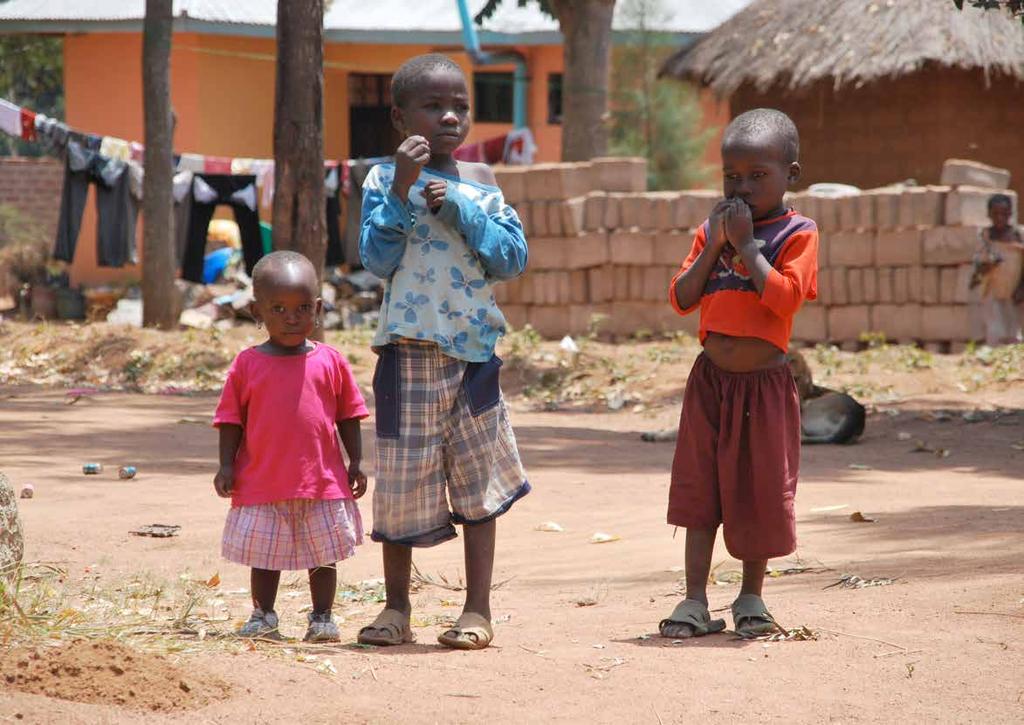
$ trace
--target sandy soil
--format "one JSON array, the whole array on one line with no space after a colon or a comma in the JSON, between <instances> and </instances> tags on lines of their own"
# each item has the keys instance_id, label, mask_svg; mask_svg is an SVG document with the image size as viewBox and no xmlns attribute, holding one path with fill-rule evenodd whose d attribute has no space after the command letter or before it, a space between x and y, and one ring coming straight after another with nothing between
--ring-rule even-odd
<instances>
[{"instance_id":1,"label":"sandy soil","mask_svg":"<svg viewBox=\"0 0 1024 725\"><path fill-rule=\"evenodd\" d=\"M338 600L344 644L304 649L261 644L254 651L182 635L187 650L166 655L168 666L229 683L231 692L196 709L147 714L150 722L337 722L525 722L770 722L1021 722L1024 713L1024 589L1020 575L1024 536L1024 449L1024 386L1017 382L964 392L930 374L899 374L908 381L871 415L864 439L856 446L805 448L798 500L799 565L811 570L770 579L765 597L782 625L819 631L818 641L744 642L725 634L677 644L652 635L680 596L682 539L663 523L672 445L640 443L639 431L674 424L687 360L662 365L660 405L546 412L522 396L513 399L513 420L534 491L500 521L496 581L510 580L494 592L495 646L473 654L443 650L434 642L445 621L458 613L462 594L425 583L415 595L417 644L377 651L354 647L355 633L381 606L373 601ZM175 582L183 574L204 580L219 572L222 607L200 607L224 631L248 615L247 571L219 560L219 537L226 506L211 490L216 437L204 424L217 398L105 393L67 405L63 390L30 386L0 387L0 463L15 485L35 483L35 499L22 501L27 561L56 562L67 571L66 587L79 591L140 577ZM115 705L63 700L22 691L0 678L0 722L136 722L138 712ZM433 581L459 581L462 548L455 542L415 555L421 571ZM302 636L307 595L297 578L278 601L285 634ZM340 568L341 579L353 583L381 577L380 548L370 542ZM727 607L737 593L734 563L720 546L711 607ZM130 536L129 530L148 523L181 524L181 535L167 540ZM846 574L896 579L891 585L859 589L830 586ZM848 383L893 388L876 371L853 378ZM85 478L79 469L86 460L105 464L104 475ZM117 480L117 465L137 465L137 479ZM608 544L589 543L596 531L622 537ZM918 440L949 455L911 452ZM535 530L547 520L565 527L561 534ZM777 569L798 568L793 560L771 562ZM855 510L876 522L853 523ZM362 514L372 524L368 499Z\"/></svg>"}]
</instances>

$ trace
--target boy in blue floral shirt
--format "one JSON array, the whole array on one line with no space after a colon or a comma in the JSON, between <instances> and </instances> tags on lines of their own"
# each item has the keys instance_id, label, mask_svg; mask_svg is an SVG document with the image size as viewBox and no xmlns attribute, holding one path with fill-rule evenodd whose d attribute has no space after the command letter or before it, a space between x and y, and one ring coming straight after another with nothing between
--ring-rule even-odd
<instances>
[{"instance_id":1,"label":"boy in blue floral shirt","mask_svg":"<svg viewBox=\"0 0 1024 725\"><path fill-rule=\"evenodd\" d=\"M483 649L493 639L489 600L495 541L495 519L530 490L498 383L501 362L493 352L506 326L492 292L493 283L521 275L527 263L527 246L518 216L505 202L489 166L456 161L451 154L464 142L470 127L468 90L462 70L446 56L433 54L412 58L394 74L392 121L405 138L397 149L395 163L375 166L364 182L360 252L364 267L387 281L374 347L379 356L374 378L377 434L373 540L382 542L387 600L384 611L358 634L361 644L393 645L413 641L410 625L411 548L432 546L457 536L454 524L464 524L467 586L466 604L456 624L437 638L444 645L460 649Z\"/></svg>"}]
</instances>

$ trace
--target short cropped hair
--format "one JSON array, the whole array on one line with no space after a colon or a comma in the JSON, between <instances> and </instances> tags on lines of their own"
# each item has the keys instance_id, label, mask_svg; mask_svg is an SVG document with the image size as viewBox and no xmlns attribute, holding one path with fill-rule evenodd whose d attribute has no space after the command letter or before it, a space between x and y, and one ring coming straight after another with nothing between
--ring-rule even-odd
<instances>
[{"instance_id":1,"label":"short cropped hair","mask_svg":"<svg viewBox=\"0 0 1024 725\"><path fill-rule=\"evenodd\" d=\"M799 157L799 135L796 126L789 116L779 110L766 108L758 108L742 113L730 122L723 134L722 147L735 143L757 139L762 141L766 136L781 147L784 160L788 163L796 162Z\"/></svg>"},{"instance_id":2,"label":"short cropped hair","mask_svg":"<svg viewBox=\"0 0 1024 725\"><path fill-rule=\"evenodd\" d=\"M289 250L281 250L272 252L262 257L253 268L252 276L254 295L258 298L261 290L271 279L273 275L286 267L294 265L308 268L313 274L313 279L316 280L316 271L309 259L300 253Z\"/></svg>"},{"instance_id":3,"label":"short cropped hair","mask_svg":"<svg viewBox=\"0 0 1024 725\"><path fill-rule=\"evenodd\" d=\"M987 202L987 207L990 212L996 204L1006 204L1012 211L1013 205L1011 197L1002 193L997 193L990 196Z\"/></svg>"},{"instance_id":4,"label":"short cropped hair","mask_svg":"<svg viewBox=\"0 0 1024 725\"><path fill-rule=\"evenodd\" d=\"M445 55L437 53L431 53L414 57L403 63L393 75L391 83L391 93L393 105L400 107L405 107L416 87L426 75L436 70L442 70L451 71L459 75L464 76L462 69L452 59Z\"/></svg>"}]
</instances>

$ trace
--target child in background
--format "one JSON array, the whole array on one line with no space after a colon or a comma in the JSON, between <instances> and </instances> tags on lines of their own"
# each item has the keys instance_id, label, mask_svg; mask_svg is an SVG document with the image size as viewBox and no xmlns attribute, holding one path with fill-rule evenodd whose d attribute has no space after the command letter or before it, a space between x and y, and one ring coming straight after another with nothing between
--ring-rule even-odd
<instances>
[{"instance_id":1,"label":"child in background","mask_svg":"<svg viewBox=\"0 0 1024 725\"><path fill-rule=\"evenodd\" d=\"M239 633L244 636L278 637L278 617L274 609L281 570L308 569L313 608L309 616L305 641L336 641L340 636L331 612L337 585L336 562L352 556L364 533L356 500L366 492L366 476L362 473L360 419L369 415L346 358L329 346L307 339L319 322L322 305L316 271L304 255L280 250L263 257L253 269L254 300L251 309L258 326L267 326L268 341L240 352L231 365L214 419L220 438L220 468L213 482L218 495L233 499L223 533L222 554L228 560L251 567L252 615ZM350 462L346 468L338 441L338 432Z\"/></svg>"},{"instance_id":2,"label":"child in background","mask_svg":"<svg viewBox=\"0 0 1024 725\"><path fill-rule=\"evenodd\" d=\"M506 324L491 292L495 282L522 274L527 260L527 246L517 214L505 203L492 171L484 164L459 162L451 155L465 140L470 128L469 95L461 68L444 55L424 55L408 60L392 77L393 122L404 138L397 150L395 163L374 166L364 183L360 253L365 267L387 281L374 348L379 356L374 379L377 433L373 540L382 542L387 600L384 611L358 634L361 644L393 645L414 641L410 627L411 548L433 546L456 536L455 523L464 526L467 590L465 606L455 625L437 637L441 645L461 649L482 649L492 641L490 597L497 518L530 490L499 386L500 361L493 352Z\"/></svg>"},{"instance_id":3,"label":"child in background","mask_svg":"<svg viewBox=\"0 0 1024 725\"><path fill-rule=\"evenodd\" d=\"M1024 240L1018 227L1010 223L1012 216L1012 199L1006 194L995 194L988 199L988 216L993 224L981 231L979 251L975 254L971 288L980 287L980 291L987 345L1012 344L1021 341L1021 321L1017 305L1022 302L1022 268L1024 264Z\"/></svg>"},{"instance_id":4,"label":"child in background","mask_svg":"<svg viewBox=\"0 0 1024 725\"><path fill-rule=\"evenodd\" d=\"M690 252L671 284L670 299L675 310L685 316L700 307L700 339L704 348L687 380L670 487L667 523L686 528L686 597L659 626L660 635L671 638L698 636L725 629L725 621L710 619L706 589L718 525L722 524L727 551L743 563L742 589L732 606L735 632L746 638L768 633L776 626L761 597L767 559L791 554L796 548L794 501L800 457L800 407L798 393L786 357L794 317L804 300L816 298L818 234L815 222L784 206L783 193L800 178L798 130L787 115L772 109L756 109L737 116L724 131L722 149L725 200L720 201L697 233Z\"/></svg>"}]
</instances>

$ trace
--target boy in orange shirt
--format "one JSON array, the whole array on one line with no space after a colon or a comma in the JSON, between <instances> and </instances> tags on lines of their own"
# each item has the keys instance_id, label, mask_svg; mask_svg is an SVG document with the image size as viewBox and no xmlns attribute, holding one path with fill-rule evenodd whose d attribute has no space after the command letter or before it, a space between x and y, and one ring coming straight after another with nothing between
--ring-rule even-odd
<instances>
[{"instance_id":1,"label":"boy in orange shirt","mask_svg":"<svg viewBox=\"0 0 1024 725\"><path fill-rule=\"evenodd\" d=\"M800 454L800 399L786 359L793 318L804 300L816 298L818 235L815 222L783 206L784 192L800 178L798 129L787 115L773 109L756 109L737 116L724 131L722 145L724 196L697 233L691 250L670 286L670 303L682 316L700 308L700 339L704 348L687 381L670 486L668 524L686 527L686 597L658 627L662 636L673 638L698 636L725 629L725 621L710 619L706 589L717 529L722 523L727 550L744 564L742 590L732 607L735 632L747 638L771 632L775 624L761 597L767 559L791 554L796 548L794 501Z\"/></svg>"}]
</instances>

